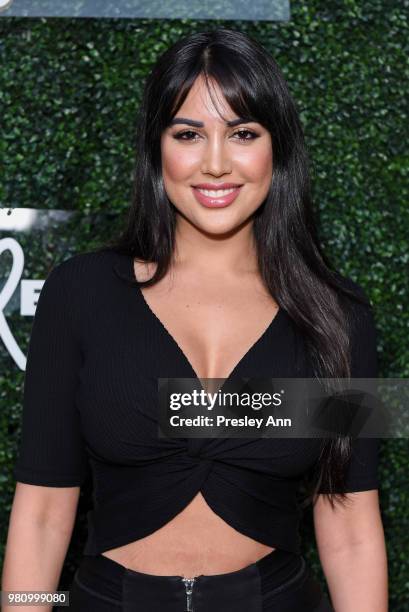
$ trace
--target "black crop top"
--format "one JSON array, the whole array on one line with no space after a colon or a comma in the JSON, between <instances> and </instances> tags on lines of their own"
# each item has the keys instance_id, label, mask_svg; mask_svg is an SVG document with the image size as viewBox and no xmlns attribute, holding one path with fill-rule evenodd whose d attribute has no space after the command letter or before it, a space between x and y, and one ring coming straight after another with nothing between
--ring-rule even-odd
<instances>
[{"instance_id":1,"label":"black crop top","mask_svg":"<svg viewBox=\"0 0 409 612\"><path fill-rule=\"evenodd\" d=\"M298 526L301 513L296 493L305 474L317 460L319 440L311 438L205 439L159 438L157 431L157 377L196 377L191 365L173 338L149 307L135 281L132 257L105 250L74 255L55 266L48 275L39 296L29 344L24 386L22 430L19 452L13 474L18 482L53 487L74 487L83 484L90 469L93 485L93 509L88 512L88 537L83 554L93 555L126 544L153 533L183 510L200 490L211 509L237 531L270 546L294 552L300 552ZM279 378L312 376L302 338L286 311L280 309L271 324L236 366L231 376ZM355 303L356 329L353 340L352 377L377 378L376 333L371 308ZM353 441L353 457L347 473L348 493L378 488L378 461L379 439L358 438Z\"/></svg>"}]
</instances>

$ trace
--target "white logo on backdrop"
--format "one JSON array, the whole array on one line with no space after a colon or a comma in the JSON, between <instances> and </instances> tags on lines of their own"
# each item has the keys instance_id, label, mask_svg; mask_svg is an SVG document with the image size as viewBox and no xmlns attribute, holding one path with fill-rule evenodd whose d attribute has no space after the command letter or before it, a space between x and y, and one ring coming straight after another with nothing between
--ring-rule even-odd
<instances>
[{"instance_id":1,"label":"white logo on backdrop","mask_svg":"<svg viewBox=\"0 0 409 612\"><path fill-rule=\"evenodd\" d=\"M13 359L17 365L21 370L25 370L26 366L26 357L18 345L9 326L4 313L5 308L20 283L20 314L24 316L34 316L39 294L45 281L43 280L35 280L21 279L24 267L24 253L19 243L13 238L7 237L0 240L0 259L4 251L10 251L12 255L12 266L8 277L4 285L0 291L0 338Z\"/></svg>"},{"instance_id":2,"label":"white logo on backdrop","mask_svg":"<svg viewBox=\"0 0 409 612\"><path fill-rule=\"evenodd\" d=\"M14 0L0 0L0 11L3 10L7 9L12 2Z\"/></svg>"}]
</instances>

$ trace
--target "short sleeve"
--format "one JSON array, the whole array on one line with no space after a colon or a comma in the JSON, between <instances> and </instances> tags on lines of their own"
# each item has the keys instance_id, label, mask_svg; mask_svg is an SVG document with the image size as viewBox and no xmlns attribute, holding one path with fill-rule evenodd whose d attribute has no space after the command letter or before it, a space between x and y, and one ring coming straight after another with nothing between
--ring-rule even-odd
<instances>
[{"instance_id":1,"label":"short sleeve","mask_svg":"<svg viewBox=\"0 0 409 612\"><path fill-rule=\"evenodd\" d=\"M378 378L377 342L377 334L372 307L355 301L351 308L351 378ZM346 492L350 493L375 489L379 488L379 480L378 471L380 438L371 438L357 437L352 440L352 455L346 477ZM366 297L361 287L355 284L361 294ZM327 490L321 489L319 493L327 493Z\"/></svg>"},{"instance_id":2,"label":"short sleeve","mask_svg":"<svg viewBox=\"0 0 409 612\"><path fill-rule=\"evenodd\" d=\"M78 380L78 374L81 363L81 352L70 308L70 299L64 283L63 264L58 264L50 272L43 285L38 300L29 341L24 383L21 437L18 455L13 472L15 480L25 483L45 486L58 487L80 486L86 478L88 466L87 455L81 432L79 412L75 403L75 396Z\"/></svg>"}]
</instances>

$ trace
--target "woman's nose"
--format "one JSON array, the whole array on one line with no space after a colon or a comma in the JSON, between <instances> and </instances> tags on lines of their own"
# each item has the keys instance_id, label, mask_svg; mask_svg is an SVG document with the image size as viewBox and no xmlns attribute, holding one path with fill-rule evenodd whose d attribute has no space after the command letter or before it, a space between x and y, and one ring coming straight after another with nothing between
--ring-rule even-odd
<instances>
[{"instance_id":1,"label":"woman's nose","mask_svg":"<svg viewBox=\"0 0 409 612\"><path fill-rule=\"evenodd\" d=\"M229 152L227 144L222 137L215 137L209 139L203 150L203 155L201 165L201 172L204 174L208 173L209 174L220 175L231 172L232 161L230 152Z\"/></svg>"}]
</instances>

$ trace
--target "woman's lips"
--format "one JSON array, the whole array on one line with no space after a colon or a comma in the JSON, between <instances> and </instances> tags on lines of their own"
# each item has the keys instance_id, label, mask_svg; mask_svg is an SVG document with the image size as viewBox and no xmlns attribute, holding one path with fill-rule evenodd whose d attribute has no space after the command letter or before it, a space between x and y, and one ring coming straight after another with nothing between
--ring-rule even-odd
<instances>
[{"instance_id":1,"label":"woman's lips","mask_svg":"<svg viewBox=\"0 0 409 612\"><path fill-rule=\"evenodd\" d=\"M225 207L232 203L236 198L241 190L242 186L238 186L240 187L235 188L229 193L225 195L217 197L211 196L206 195L196 188L192 187L193 192L196 199L200 204L206 207L211 208L218 208Z\"/></svg>"}]
</instances>

